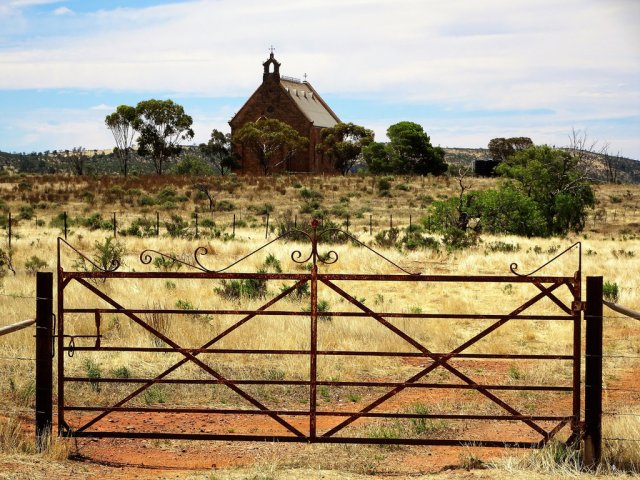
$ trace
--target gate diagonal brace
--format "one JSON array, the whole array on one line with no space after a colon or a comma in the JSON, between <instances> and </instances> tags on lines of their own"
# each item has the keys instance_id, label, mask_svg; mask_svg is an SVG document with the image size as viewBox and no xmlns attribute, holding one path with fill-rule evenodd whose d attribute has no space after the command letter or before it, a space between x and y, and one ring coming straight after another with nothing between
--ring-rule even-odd
<instances>
[{"instance_id":1,"label":"gate diagonal brace","mask_svg":"<svg viewBox=\"0 0 640 480\"><path fill-rule=\"evenodd\" d=\"M463 381L476 388L479 392L510 413L514 416L521 416L523 415L486 389L478 385L471 379L447 363L453 357L512 319L559 287L563 283L557 283L547 288L540 286L541 292L504 317L449 353L439 358L435 358L429 350L417 341L388 322L381 316L370 309L329 280L322 279L323 283L354 305L388 328L433 360L432 364L406 381L407 384L415 382L440 366L444 367ZM396 387L362 409L359 413L367 413L397 394L407 387L401 385ZM323 434L322 437L330 437L361 417L361 416L357 414L348 418ZM544 441L549 439L549 433L533 421L522 419L524 423L543 436Z\"/></svg>"},{"instance_id":2,"label":"gate diagonal brace","mask_svg":"<svg viewBox=\"0 0 640 480\"><path fill-rule=\"evenodd\" d=\"M124 399L115 404L75 431L81 432L92 426L110 413L116 408L122 405L141 393L156 382L189 361L193 362L205 371L213 376L246 400L263 411L270 411L267 407L233 383L211 368L207 364L196 358L197 353L193 354L180 349L182 347L151 327L134 314L127 312L121 312L133 321L181 353L186 357L155 378L137 389ZM254 313L249 315L200 348L207 348L227 334L244 323L292 292L308 280L301 280L262 306ZM77 281L98 296L119 310L123 310L123 307L98 289L81 278L76 278ZM275 413L269 413L268 415L297 436L304 438L304 434L283 419Z\"/></svg>"},{"instance_id":3,"label":"gate diagonal brace","mask_svg":"<svg viewBox=\"0 0 640 480\"><path fill-rule=\"evenodd\" d=\"M573 313L572 309L564 304L561 300L551 293L547 293L547 297L568 315L572 315ZM536 287L542 291L546 287L536 280L532 282ZM573 293L571 286L567 285L570 290Z\"/></svg>"}]
</instances>

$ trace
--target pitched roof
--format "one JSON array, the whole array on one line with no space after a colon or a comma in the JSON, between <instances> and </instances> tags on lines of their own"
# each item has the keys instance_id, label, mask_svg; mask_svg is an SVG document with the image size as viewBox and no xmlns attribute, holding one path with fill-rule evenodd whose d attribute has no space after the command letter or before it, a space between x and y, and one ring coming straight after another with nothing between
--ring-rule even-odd
<instances>
[{"instance_id":1,"label":"pitched roof","mask_svg":"<svg viewBox=\"0 0 640 480\"><path fill-rule=\"evenodd\" d=\"M302 113L317 127L334 127L340 120L322 99L308 82L298 82L280 78L280 84L294 101Z\"/></svg>"}]
</instances>

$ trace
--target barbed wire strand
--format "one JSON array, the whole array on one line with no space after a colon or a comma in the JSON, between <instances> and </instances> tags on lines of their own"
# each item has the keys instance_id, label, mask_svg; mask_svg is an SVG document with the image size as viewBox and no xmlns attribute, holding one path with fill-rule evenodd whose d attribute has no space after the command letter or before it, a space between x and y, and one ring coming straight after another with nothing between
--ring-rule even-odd
<instances>
[{"instance_id":1,"label":"barbed wire strand","mask_svg":"<svg viewBox=\"0 0 640 480\"><path fill-rule=\"evenodd\" d=\"M10 357L0 356L0 359L5 360L21 360L30 361L34 361L36 360L35 358L17 357Z\"/></svg>"}]
</instances>

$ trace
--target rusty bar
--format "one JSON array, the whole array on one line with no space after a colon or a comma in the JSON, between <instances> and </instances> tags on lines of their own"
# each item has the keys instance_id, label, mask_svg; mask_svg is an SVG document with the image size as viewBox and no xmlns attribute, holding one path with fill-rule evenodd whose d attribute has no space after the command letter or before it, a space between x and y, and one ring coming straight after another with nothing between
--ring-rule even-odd
<instances>
[{"instance_id":1,"label":"rusty bar","mask_svg":"<svg viewBox=\"0 0 640 480\"><path fill-rule=\"evenodd\" d=\"M52 376L53 358L52 330L53 308L53 274L49 272L37 272L36 281L36 374L36 383L35 416L36 427L35 432L37 450L41 452L46 449L51 436L52 420L52 402L53 380Z\"/></svg>"},{"instance_id":2,"label":"rusty bar","mask_svg":"<svg viewBox=\"0 0 640 480\"><path fill-rule=\"evenodd\" d=\"M156 212L156 236L159 236L160 226L159 212Z\"/></svg>"},{"instance_id":3,"label":"rusty bar","mask_svg":"<svg viewBox=\"0 0 640 480\"><path fill-rule=\"evenodd\" d=\"M603 345L602 341L603 333L603 276L588 276L586 283L586 304L585 319L586 323L585 356L585 384L584 463L591 468L595 468L601 462L602 444L602 361Z\"/></svg>"},{"instance_id":4,"label":"rusty bar","mask_svg":"<svg viewBox=\"0 0 640 480\"><path fill-rule=\"evenodd\" d=\"M100 349L101 345L101 315L99 312L95 312L95 315L94 320L96 329L95 342L95 347L96 349Z\"/></svg>"},{"instance_id":5,"label":"rusty bar","mask_svg":"<svg viewBox=\"0 0 640 480\"><path fill-rule=\"evenodd\" d=\"M312 233L312 257L313 263L311 272L310 289L310 305L311 309L310 330L310 356L309 354L310 368L309 405L310 405L309 426L309 438L316 439L317 384L317 324L318 312L317 281L318 274L317 255L314 253L317 252L317 232L318 222L314 220L312 223L313 232Z\"/></svg>"},{"instance_id":6,"label":"rusty bar","mask_svg":"<svg viewBox=\"0 0 640 480\"><path fill-rule=\"evenodd\" d=\"M388 387L401 387L419 389L443 389L476 390L484 389L491 390L516 391L538 391L561 392L573 391L571 386L522 385L508 385L452 384L432 383L384 382L344 381L316 381L315 386L354 387L369 387L373 388ZM144 383L152 380L156 383L163 384L226 385L227 383L237 385L268 385L291 386L309 386L314 382L302 380L245 380L227 379L223 380L185 379L164 379L156 380L145 378L103 378L95 379L87 377L64 377L65 382L86 383L121 383L125 384ZM111 407L102 407L101 410L111 409Z\"/></svg>"},{"instance_id":7,"label":"rusty bar","mask_svg":"<svg viewBox=\"0 0 640 480\"><path fill-rule=\"evenodd\" d=\"M234 212L233 216L232 231L232 236L235 237L236 225L236 215Z\"/></svg>"},{"instance_id":8,"label":"rusty bar","mask_svg":"<svg viewBox=\"0 0 640 480\"><path fill-rule=\"evenodd\" d=\"M581 285L580 270L578 270L574 284L573 295L574 320L573 325L573 353L574 357L573 364L573 388L574 386L572 407L573 413L573 418L571 424L572 436L576 438L580 437L582 433L581 416L581 361L582 349L581 345L582 337L582 318Z\"/></svg>"},{"instance_id":9,"label":"rusty bar","mask_svg":"<svg viewBox=\"0 0 640 480\"><path fill-rule=\"evenodd\" d=\"M218 349L196 348L183 348L179 349L148 347L99 347L90 347L75 346L74 351L93 351L97 350L104 351L124 352L177 353L187 352L193 354L213 353L222 354L254 354L277 355L310 355L310 350L249 349ZM573 355L513 354L482 354L432 353L431 357L435 358L446 357L452 360L461 359L475 360L482 359L498 359L511 360L515 359L542 360L573 360ZM424 353L408 352L358 351L332 351L318 350L316 355L347 356L367 356L412 358L425 357ZM68 351L68 346L63 349ZM89 335L93 339L95 335Z\"/></svg>"},{"instance_id":10,"label":"rusty bar","mask_svg":"<svg viewBox=\"0 0 640 480\"><path fill-rule=\"evenodd\" d=\"M120 313L124 314L131 313L135 314L146 313L161 313L190 316L195 315L242 315L259 313L264 316L305 316L308 312L284 310L259 311L253 310L213 310L201 309L195 310L173 309L130 309L124 308L120 309L92 308L67 308L64 313L98 313L107 314ZM423 314L385 312L377 314L384 318L444 319L470 319L483 320L492 319L496 320L504 318L506 314L445 314L441 313ZM574 315L518 315L510 318L514 320L557 321L574 321ZM323 317L369 317L369 314L362 312L322 312Z\"/></svg>"},{"instance_id":11,"label":"rusty bar","mask_svg":"<svg viewBox=\"0 0 640 480\"><path fill-rule=\"evenodd\" d=\"M575 281L572 277L537 276L533 277L502 276L424 275L391 274L387 275L355 274L328 274L318 273L318 280L341 281L419 282L466 283L533 283L534 279L541 283L570 285ZM309 278L309 274L279 273L217 273L213 271L209 272L96 272L66 272L65 277L70 278L107 278L111 279L122 278L133 279L137 278L168 279L234 279L297 280L303 278Z\"/></svg>"},{"instance_id":12,"label":"rusty bar","mask_svg":"<svg viewBox=\"0 0 640 480\"><path fill-rule=\"evenodd\" d=\"M569 421L572 417L557 416L525 415L517 417L501 415L445 414L432 414L394 413L384 412L371 412L360 416L364 418L389 418L412 419L422 418L427 419L472 420L491 420L511 422L524 420L551 421ZM133 413L169 413L192 414L233 415L243 415L264 416L270 413L260 410L225 409L189 408L131 407L119 407L113 411ZM318 411L316 415L326 417L342 417L357 414L357 412L337 411ZM283 410L272 410L271 412L279 415L300 416L307 416L311 413L307 411ZM103 411L105 407L79 406L67 406L68 411Z\"/></svg>"},{"instance_id":13,"label":"rusty bar","mask_svg":"<svg viewBox=\"0 0 640 480\"><path fill-rule=\"evenodd\" d=\"M512 442L501 440L489 440L467 439L454 440L442 439L421 439L411 438L407 439L389 438L343 437L317 437L310 443L341 444L351 443L381 445L424 445L457 446L467 447L471 445L481 447L512 448L542 448L541 442ZM88 432L74 432L75 437L147 439L190 440L250 441L254 441L278 443L290 442L299 443L309 443L310 439L304 437L259 435L244 435L165 433L118 431L102 431Z\"/></svg>"}]
</instances>

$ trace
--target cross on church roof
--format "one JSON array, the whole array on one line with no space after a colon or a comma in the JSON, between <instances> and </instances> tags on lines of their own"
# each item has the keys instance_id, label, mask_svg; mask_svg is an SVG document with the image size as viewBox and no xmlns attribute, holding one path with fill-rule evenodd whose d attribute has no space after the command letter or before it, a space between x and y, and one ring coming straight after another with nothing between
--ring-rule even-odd
<instances>
[{"instance_id":1,"label":"cross on church roof","mask_svg":"<svg viewBox=\"0 0 640 480\"><path fill-rule=\"evenodd\" d=\"M308 76L307 73L304 73L304 80L306 81Z\"/></svg>"},{"instance_id":2,"label":"cross on church roof","mask_svg":"<svg viewBox=\"0 0 640 480\"><path fill-rule=\"evenodd\" d=\"M272 44L269 49L269 50L271 53L272 54L274 53L275 49L275 48Z\"/></svg>"}]
</instances>

